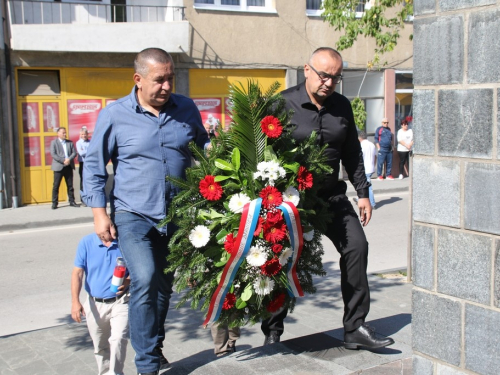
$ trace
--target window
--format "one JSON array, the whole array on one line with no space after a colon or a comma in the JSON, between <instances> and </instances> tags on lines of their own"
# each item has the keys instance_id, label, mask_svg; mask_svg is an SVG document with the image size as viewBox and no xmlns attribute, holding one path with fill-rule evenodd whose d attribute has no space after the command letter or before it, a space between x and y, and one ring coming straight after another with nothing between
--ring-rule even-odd
<instances>
[{"instance_id":1,"label":"window","mask_svg":"<svg viewBox=\"0 0 500 375\"><path fill-rule=\"evenodd\" d=\"M265 13L276 13L276 10L273 6L273 0L194 0L194 9L202 9L224 11L258 12Z\"/></svg>"},{"instance_id":2,"label":"window","mask_svg":"<svg viewBox=\"0 0 500 375\"><path fill-rule=\"evenodd\" d=\"M323 0L306 0L306 16L321 16L322 12L324 12L320 9ZM370 2L372 0L358 0L357 5L355 9L356 14L356 18L361 18L365 10L365 5L367 10L371 7Z\"/></svg>"},{"instance_id":3,"label":"window","mask_svg":"<svg viewBox=\"0 0 500 375\"><path fill-rule=\"evenodd\" d=\"M18 74L19 96L40 95L38 96L55 95L60 95L60 85L59 70L18 70Z\"/></svg>"}]
</instances>

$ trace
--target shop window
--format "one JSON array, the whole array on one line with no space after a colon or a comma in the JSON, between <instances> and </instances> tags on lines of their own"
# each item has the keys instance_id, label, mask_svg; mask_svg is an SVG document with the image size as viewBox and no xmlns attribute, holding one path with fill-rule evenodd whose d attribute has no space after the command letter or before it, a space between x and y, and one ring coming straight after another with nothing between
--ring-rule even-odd
<instances>
[{"instance_id":1,"label":"shop window","mask_svg":"<svg viewBox=\"0 0 500 375\"><path fill-rule=\"evenodd\" d=\"M56 95L60 95L60 79L58 70L18 70L19 96L25 96L36 95L41 96Z\"/></svg>"}]
</instances>

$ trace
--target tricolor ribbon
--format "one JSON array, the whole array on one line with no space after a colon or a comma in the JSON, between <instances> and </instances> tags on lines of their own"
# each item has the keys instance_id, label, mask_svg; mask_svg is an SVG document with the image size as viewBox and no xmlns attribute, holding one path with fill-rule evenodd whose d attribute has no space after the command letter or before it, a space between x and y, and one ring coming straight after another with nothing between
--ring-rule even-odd
<instances>
[{"instance_id":1,"label":"tricolor ribbon","mask_svg":"<svg viewBox=\"0 0 500 375\"><path fill-rule=\"evenodd\" d=\"M277 208L282 211L288 228L291 247L292 247L292 262L288 263L287 277L289 284L289 295L293 297L302 297L304 294L299 282L296 271L296 267L302 251L303 245L303 236L299 213L296 207L290 202L284 202Z\"/></svg>"},{"instance_id":2,"label":"tricolor ribbon","mask_svg":"<svg viewBox=\"0 0 500 375\"><path fill-rule=\"evenodd\" d=\"M218 320L224 301L226 295L242 262L246 257L253 239L253 235L257 225L261 206L262 198L257 198L244 206L240 223L238 234L235 243L237 251L232 254L225 266L218 286L212 297L207 314L207 316L203 324L205 326Z\"/></svg>"}]
</instances>

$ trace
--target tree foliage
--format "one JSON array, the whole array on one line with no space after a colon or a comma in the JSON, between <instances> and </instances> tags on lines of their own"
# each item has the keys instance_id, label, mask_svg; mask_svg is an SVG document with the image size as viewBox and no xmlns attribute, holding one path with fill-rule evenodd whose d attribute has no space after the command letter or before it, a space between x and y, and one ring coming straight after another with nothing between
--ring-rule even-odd
<instances>
[{"instance_id":1,"label":"tree foliage","mask_svg":"<svg viewBox=\"0 0 500 375\"><path fill-rule=\"evenodd\" d=\"M357 18L356 8L360 2L356 0L324 0L322 4L323 11L322 16L334 29L343 31L344 33L339 39L336 44L336 48L340 51L350 48L356 41L359 36L363 36L367 38L374 38L376 45L373 61L368 62L368 67L376 66L380 64L380 56L385 53L394 50L400 37L400 30L404 28L404 23L409 17L413 15L413 0L375 0L367 1L365 5L365 9L361 16Z\"/></svg>"}]
</instances>

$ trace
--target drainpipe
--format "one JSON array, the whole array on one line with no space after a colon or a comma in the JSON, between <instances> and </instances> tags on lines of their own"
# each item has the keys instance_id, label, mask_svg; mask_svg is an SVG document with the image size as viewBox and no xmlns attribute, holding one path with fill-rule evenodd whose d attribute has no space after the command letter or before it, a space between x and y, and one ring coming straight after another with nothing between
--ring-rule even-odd
<instances>
[{"instance_id":1,"label":"drainpipe","mask_svg":"<svg viewBox=\"0 0 500 375\"><path fill-rule=\"evenodd\" d=\"M11 181L12 201L12 208L18 208L18 201L16 181L15 155L13 123L12 100L12 85L10 51L10 36L8 22L8 16L6 2L8 0L2 0L2 12L4 48L5 58L5 73L7 108L7 123L8 133L9 149Z\"/></svg>"}]
</instances>

